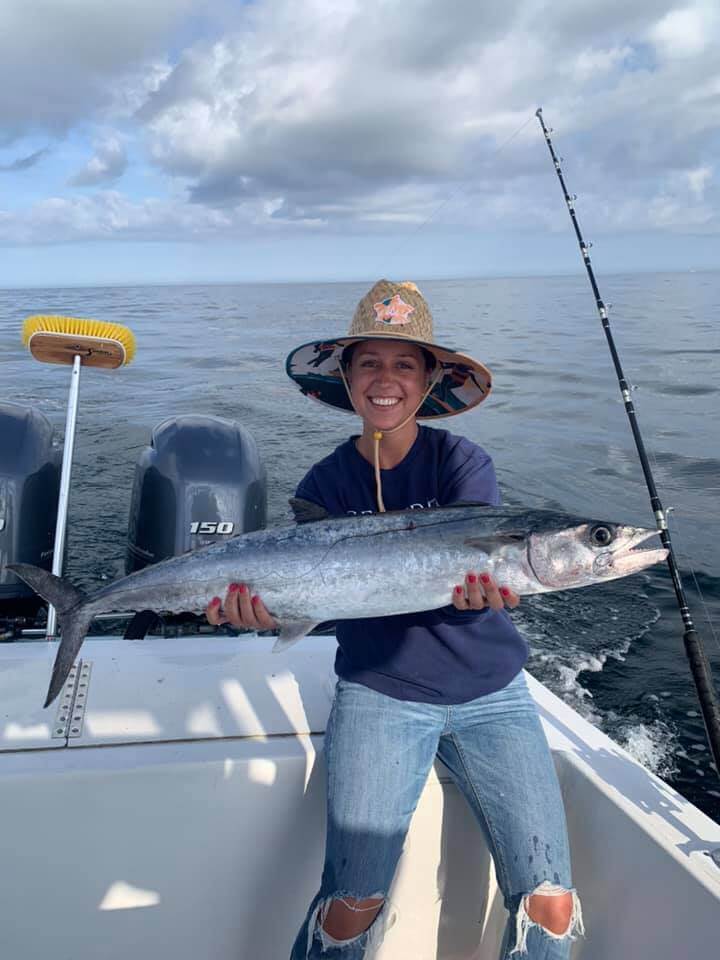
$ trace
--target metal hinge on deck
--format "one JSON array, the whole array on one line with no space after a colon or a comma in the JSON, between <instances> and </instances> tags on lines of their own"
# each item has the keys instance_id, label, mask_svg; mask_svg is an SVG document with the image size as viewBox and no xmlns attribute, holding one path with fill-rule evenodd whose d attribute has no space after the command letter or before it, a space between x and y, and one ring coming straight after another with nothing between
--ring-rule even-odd
<instances>
[{"instance_id":1,"label":"metal hinge on deck","mask_svg":"<svg viewBox=\"0 0 720 960\"><path fill-rule=\"evenodd\" d=\"M60 694L60 701L52 734L52 738L76 738L82 735L83 725L92 665L91 661L79 660L71 669L66 682Z\"/></svg>"}]
</instances>

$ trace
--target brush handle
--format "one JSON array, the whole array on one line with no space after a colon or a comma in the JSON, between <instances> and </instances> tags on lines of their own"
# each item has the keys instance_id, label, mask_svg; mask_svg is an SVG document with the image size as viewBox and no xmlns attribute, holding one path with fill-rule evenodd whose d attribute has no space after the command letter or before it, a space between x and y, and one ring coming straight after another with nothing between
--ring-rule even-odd
<instances>
[{"instance_id":1,"label":"brush handle","mask_svg":"<svg viewBox=\"0 0 720 960\"><path fill-rule=\"evenodd\" d=\"M81 359L80 355L74 355L67 411L60 487L53 556L52 573L57 576L61 575L62 569L69 500L69 495L79 394ZM56 633L56 610L51 604L48 609L48 615L46 636L48 640L53 639Z\"/></svg>"}]
</instances>

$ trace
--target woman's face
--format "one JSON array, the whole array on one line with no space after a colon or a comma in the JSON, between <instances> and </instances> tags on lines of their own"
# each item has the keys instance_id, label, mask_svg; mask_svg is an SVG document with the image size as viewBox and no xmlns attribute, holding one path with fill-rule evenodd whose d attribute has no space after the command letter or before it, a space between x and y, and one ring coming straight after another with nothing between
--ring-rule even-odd
<instances>
[{"instance_id":1,"label":"woman's face","mask_svg":"<svg viewBox=\"0 0 720 960\"><path fill-rule=\"evenodd\" d=\"M374 428L380 430L389 430L401 423L415 411L428 385L428 374L423 353L417 345L410 343L372 340L358 343L353 352L349 373L350 389L355 409L360 416Z\"/></svg>"}]
</instances>

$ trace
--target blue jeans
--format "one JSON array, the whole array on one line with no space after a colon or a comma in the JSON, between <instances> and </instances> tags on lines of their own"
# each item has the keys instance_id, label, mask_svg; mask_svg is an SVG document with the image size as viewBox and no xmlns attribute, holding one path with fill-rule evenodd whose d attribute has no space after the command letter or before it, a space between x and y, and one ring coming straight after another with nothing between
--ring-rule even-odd
<instances>
[{"instance_id":1,"label":"blue jeans","mask_svg":"<svg viewBox=\"0 0 720 960\"><path fill-rule=\"evenodd\" d=\"M327 842L321 888L312 902L292 950L290 960L362 960L369 945L380 942L391 911L386 903L368 930L352 940L335 941L320 926L333 899L387 898L410 821L436 755L442 760L473 810L493 856L497 878L509 914L500 959L523 956L531 960L568 960L573 931L583 932L579 900L572 886L565 816L554 764L522 671L504 689L463 704L447 706L397 700L361 685L339 680L324 740L327 771ZM555 935L531 920L525 907L532 892L548 895L572 892L573 910L567 934Z\"/></svg>"}]
</instances>

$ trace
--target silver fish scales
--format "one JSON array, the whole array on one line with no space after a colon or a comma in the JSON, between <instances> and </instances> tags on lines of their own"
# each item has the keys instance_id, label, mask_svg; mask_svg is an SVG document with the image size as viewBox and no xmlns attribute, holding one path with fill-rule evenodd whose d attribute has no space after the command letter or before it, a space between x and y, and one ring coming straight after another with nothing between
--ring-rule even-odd
<instances>
[{"instance_id":1,"label":"silver fish scales","mask_svg":"<svg viewBox=\"0 0 720 960\"><path fill-rule=\"evenodd\" d=\"M449 603L453 587L471 570L488 571L496 581L523 595L575 588L630 575L667 558L665 548L639 549L641 543L658 534L656 530L538 510L470 505L318 520L320 509L294 502L300 520L307 514L315 520L249 533L156 564L107 585L89 596L44 570L24 564L8 565L11 570L56 608L62 635L45 705L49 705L59 693L78 654L93 617L103 613L153 610L159 613L202 612L213 597L224 594L230 582L241 581L260 596L280 625L276 650L301 638L322 621L393 615L439 608Z\"/></svg>"}]
</instances>

